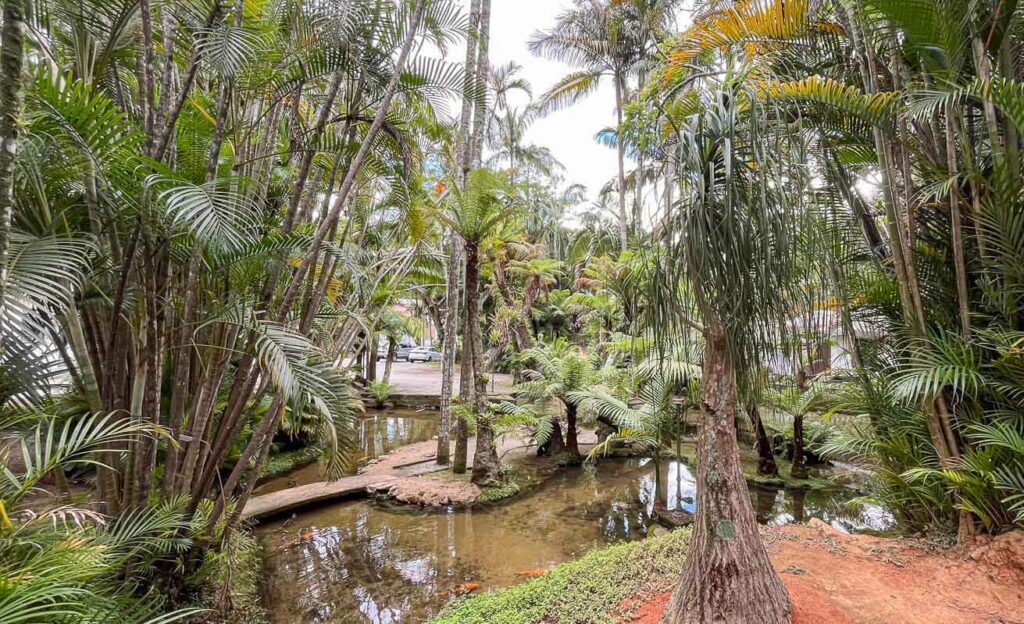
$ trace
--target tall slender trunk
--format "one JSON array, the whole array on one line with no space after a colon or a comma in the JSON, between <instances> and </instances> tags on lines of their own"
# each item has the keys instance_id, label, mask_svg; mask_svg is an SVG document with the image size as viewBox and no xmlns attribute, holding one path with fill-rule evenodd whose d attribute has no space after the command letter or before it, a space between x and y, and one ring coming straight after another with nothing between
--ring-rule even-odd
<instances>
[{"instance_id":1,"label":"tall slender trunk","mask_svg":"<svg viewBox=\"0 0 1024 624\"><path fill-rule=\"evenodd\" d=\"M436 464L447 465L450 457L450 433L453 425L452 408L452 398L454 391L454 375L459 319L459 281L463 252L462 239L452 232L446 284L446 304L443 328L441 402ZM455 168L457 185L463 188L471 163L471 129L474 100L471 96L475 91L476 65L481 0L472 0L470 7L469 32L464 66L465 72ZM462 434L462 456L459 462L459 448L456 449L456 461L452 471L459 473L465 472L465 432L460 421L455 424L457 437Z\"/></svg>"},{"instance_id":2,"label":"tall slender trunk","mask_svg":"<svg viewBox=\"0 0 1024 624\"><path fill-rule=\"evenodd\" d=\"M451 251L447 274L446 307L444 321L444 341L442 347L442 372L440 418L436 463L443 466L449 462L450 450L450 433L452 426L452 400L454 381L454 369L457 350L459 309L459 289L458 280L461 272L459 266L462 254L460 237L452 233ZM465 472L465 463L463 462L461 471Z\"/></svg>"},{"instance_id":3,"label":"tall slender trunk","mask_svg":"<svg viewBox=\"0 0 1024 624\"><path fill-rule=\"evenodd\" d=\"M925 320L918 280L904 220L899 212L899 196L896 186L897 171L894 162L891 143L884 135L881 128L876 123L873 127L873 137L878 156L886 216L886 226L891 244L898 285L906 323L912 336L917 340L922 340ZM956 436L952 419L943 399L933 400L923 399L924 407L928 416L928 426L932 441L940 460L946 463L959 456L959 442ZM876 76L876 61L871 43L863 40L858 19L858 6L852 4L845 7L845 13L852 41L862 59L861 71L866 93L873 94L879 92ZM911 187L908 180L904 187Z\"/></svg>"},{"instance_id":4,"label":"tall slender trunk","mask_svg":"<svg viewBox=\"0 0 1024 624\"><path fill-rule=\"evenodd\" d=\"M385 384L389 383L390 378L392 371L393 364L396 358L397 352L397 343L393 340L389 340L389 344L386 356L382 380Z\"/></svg>"},{"instance_id":5,"label":"tall slender trunk","mask_svg":"<svg viewBox=\"0 0 1024 624\"><path fill-rule=\"evenodd\" d=\"M963 237L959 199L958 170L955 121L956 109L953 104L948 104L946 111L946 150L948 173L954 182L950 187L950 198L949 196L956 287L962 335L965 340L970 340L970 322L969 299L966 265L964 255Z\"/></svg>"},{"instance_id":6,"label":"tall slender trunk","mask_svg":"<svg viewBox=\"0 0 1024 624\"><path fill-rule=\"evenodd\" d=\"M152 150L154 159L158 161L163 159L171 144L171 139L176 127L177 121L183 109L196 78L200 62L200 49L197 45L193 50L185 76L178 93L167 112L167 117L159 135L155 139ZM209 30L217 20L223 9L222 0L215 0L207 16L204 29ZM169 94L161 94L161 99L169 96Z\"/></svg>"},{"instance_id":7,"label":"tall slender trunk","mask_svg":"<svg viewBox=\"0 0 1024 624\"><path fill-rule=\"evenodd\" d=\"M736 385L734 365L729 358L722 326L713 320L708 323L701 392L703 418L697 448L697 490L696 515L690 549L685 566L662 621L666 624L788 624L793 619L788 591L775 571L759 536L756 521L741 466L734 422L736 406Z\"/></svg>"},{"instance_id":8,"label":"tall slender trunk","mask_svg":"<svg viewBox=\"0 0 1024 624\"><path fill-rule=\"evenodd\" d=\"M623 143L621 133L623 122L623 86L621 77L617 71L613 77L615 84L616 110L617 122L616 132L618 176L618 209L619 233L621 250L625 251L628 246L628 221L626 205L625 160Z\"/></svg>"},{"instance_id":9,"label":"tall slender trunk","mask_svg":"<svg viewBox=\"0 0 1024 624\"><path fill-rule=\"evenodd\" d=\"M479 250L477 241L466 241L466 275L465 279L466 319L465 335L468 349L472 349L474 400L470 403L476 416L476 445L471 477L473 483L483 485L497 480L500 470L500 463L497 453L493 423L493 415L489 409L486 385L486 377L482 370L483 354L482 335L479 316Z\"/></svg>"},{"instance_id":10,"label":"tall slender trunk","mask_svg":"<svg viewBox=\"0 0 1024 624\"><path fill-rule=\"evenodd\" d=\"M281 323L287 318L296 299L304 278L318 255L323 242L337 220L343 207L356 182L356 178L362 167L377 136L385 122L405 68L408 57L416 40L425 10L426 0L417 0L398 56L391 76L379 103L371 125L363 139L348 169L328 214L324 217L311 242L309 248L295 272L280 304L277 319Z\"/></svg>"},{"instance_id":11,"label":"tall slender trunk","mask_svg":"<svg viewBox=\"0 0 1024 624\"><path fill-rule=\"evenodd\" d=\"M365 353L365 370L364 375L368 383L373 383L377 381L377 364L378 338L374 332L367 341L367 345Z\"/></svg>"},{"instance_id":12,"label":"tall slender trunk","mask_svg":"<svg viewBox=\"0 0 1024 624\"><path fill-rule=\"evenodd\" d=\"M2 46L0 50L0 319L5 309L5 285L8 278L9 244L13 205L14 165L18 146L18 120L22 104L22 76L24 56L25 9L24 0L5 0L3 9ZM0 336L0 355L4 346Z\"/></svg>"},{"instance_id":13,"label":"tall slender trunk","mask_svg":"<svg viewBox=\"0 0 1024 624\"><path fill-rule=\"evenodd\" d=\"M490 68L489 61L489 41L491 6L491 0L480 0L480 10L478 34L478 48L476 58L476 82L479 89L487 84L487 79ZM472 146L470 166L474 168L481 166L485 127L488 115L487 98L481 98L476 103L473 125Z\"/></svg>"},{"instance_id":14,"label":"tall slender trunk","mask_svg":"<svg viewBox=\"0 0 1024 624\"><path fill-rule=\"evenodd\" d=\"M460 312L461 323L463 328L463 346L461 351L459 388L460 414L455 425L455 449L452 464L453 473L462 474L466 472L468 459L468 448L469 426L467 419L473 408L475 388L472 381L474 365L467 320L467 310L464 306Z\"/></svg>"},{"instance_id":15,"label":"tall slender trunk","mask_svg":"<svg viewBox=\"0 0 1024 624\"><path fill-rule=\"evenodd\" d=\"M140 102L143 115L145 136L145 152L149 154L153 146L155 125L154 74L154 62L155 58L154 49L151 5L149 0L139 0L139 9L143 34L143 49L141 55L141 61Z\"/></svg>"}]
</instances>

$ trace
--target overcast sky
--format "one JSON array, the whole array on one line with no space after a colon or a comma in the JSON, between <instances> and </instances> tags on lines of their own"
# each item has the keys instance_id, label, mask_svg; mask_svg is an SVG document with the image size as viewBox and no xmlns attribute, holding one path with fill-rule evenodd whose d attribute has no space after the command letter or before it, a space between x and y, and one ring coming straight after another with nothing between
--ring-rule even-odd
<instances>
[{"instance_id":1,"label":"overcast sky","mask_svg":"<svg viewBox=\"0 0 1024 624\"><path fill-rule=\"evenodd\" d=\"M578 182L589 187L588 200L595 199L598 191L607 181L616 175L616 155L614 150L597 144L593 137L598 131L615 123L613 87L608 82L584 101L570 108L551 114L535 123L527 137L528 142L549 147L566 168L566 183ZM571 0L492 0L490 63L495 66L514 61L523 67L522 75L532 83L535 97L540 97L553 83L573 69L566 65L533 56L527 49L527 43L534 31L551 27L560 11L573 5ZM468 13L468 0L464 10ZM461 60L465 50L459 52Z\"/></svg>"}]
</instances>

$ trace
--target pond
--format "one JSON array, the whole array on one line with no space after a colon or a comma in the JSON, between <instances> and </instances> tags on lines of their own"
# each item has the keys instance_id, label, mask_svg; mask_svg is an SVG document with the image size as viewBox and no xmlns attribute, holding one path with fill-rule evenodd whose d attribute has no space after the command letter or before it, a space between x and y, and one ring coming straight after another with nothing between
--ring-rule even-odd
<instances>
[{"instance_id":1,"label":"pond","mask_svg":"<svg viewBox=\"0 0 1024 624\"><path fill-rule=\"evenodd\" d=\"M553 476L535 490L504 505L485 509L433 511L396 509L369 501L347 502L305 512L292 519L261 525L257 530L266 549L265 597L275 623L320 623L383 624L424 622L442 608L458 585L472 582L482 591L520 582L541 571L613 542L644 538L653 525L655 479L653 463L648 459L604 460L594 468L570 468ZM856 494L847 488L832 492L789 492L751 487L751 497L760 522L772 524L804 521L815 516L843 530L885 529L890 519L878 508L847 509L845 503ZM686 464L665 462L663 469L668 507L694 510L694 478Z\"/></svg>"},{"instance_id":2,"label":"pond","mask_svg":"<svg viewBox=\"0 0 1024 624\"><path fill-rule=\"evenodd\" d=\"M370 460L386 454L402 446L433 439L438 434L439 420L437 412L403 409L394 410L369 410L364 414L357 417L355 424L357 452L350 473L353 474ZM257 495L264 494L324 480L319 465L314 463L263 483L254 490Z\"/></svg>"}]
</instances>

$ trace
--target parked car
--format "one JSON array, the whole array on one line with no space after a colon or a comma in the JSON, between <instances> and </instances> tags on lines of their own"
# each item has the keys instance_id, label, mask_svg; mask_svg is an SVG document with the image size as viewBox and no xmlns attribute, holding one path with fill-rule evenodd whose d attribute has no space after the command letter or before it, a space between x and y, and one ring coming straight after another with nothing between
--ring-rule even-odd
<instances>
[{"instance_id":1,"label":"parked car","mask_svg":"<svg viewBox=\"0 0 1024 624\"><path fill-rule=\"evenodd\" d=\"M397 348L396 353L396 360L404 360L409 361L410 352L414 349L413 345L406 343L400 343ZM379 360L386 359L388 354L389 342L385 340L380 342L377 352L377 359Z\"/></svg>"},{"instance_id":2,"label":"parked car","mask_svg":"<svg viewBox=\"0 0 1024 624\"><path fill-rule=\"evenodd\" d=\"M421 346L413 349L408 353L407 361L411 362L418 361L429 362L436 361L440 361L442 357L441 353L433 346Z\"/></svg>"}]
</instances>

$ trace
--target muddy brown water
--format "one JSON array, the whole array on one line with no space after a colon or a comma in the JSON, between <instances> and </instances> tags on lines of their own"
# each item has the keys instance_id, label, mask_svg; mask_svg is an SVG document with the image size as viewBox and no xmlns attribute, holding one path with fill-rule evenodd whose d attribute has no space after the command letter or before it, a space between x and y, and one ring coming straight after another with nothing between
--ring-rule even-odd
<instances>
[{"instance_id":1,"label":"muddy brown water","mask_svg":"<svg viewBox=\"0 0 1024 624\"><path fill-rule=\"evenodd\" d=\"M352 468L349 472L353 474L370 460L386 454L402 446L432 439L438 434L439 418L437 411L402 409L393 410L370 410L356 419L355 428L357 449ZM319 465L315 463L290 472L286 475L272 479L257 487L255 491L256 495L269 493L324 480L324 476Z\"/></svg>"},{"instance_id":2,"label":"muddy brown water","mask_svg":"<svg viewBox=\"0 0 1024 624\"><path fill-rule=\"evenodd\" d=\"M262 525L257 529L265 549L265 600L275 624L294 623L385 624L425 622L449 601L453 589L464 583L476 583L481 591L516 584L543 570L576 558L591 550L619 541L642 539L654 525L652 514L656 488L653 462L646 459L604 460L594 468L569 469L554 475L533 491L500 506L485 509L432 511L394 508L369 501L346 502L303 512L292 518ZM860 506L851 509L845 503L856 494L852 490L801 493L751 487L751 497L760 522L774 524L820 518L842 530L884 529L891 520L881 509ZM665 486L661 492L669 508L694 509L694 478L686 464L668 462L662 467Z\"/></svg>"}]
</instances>

